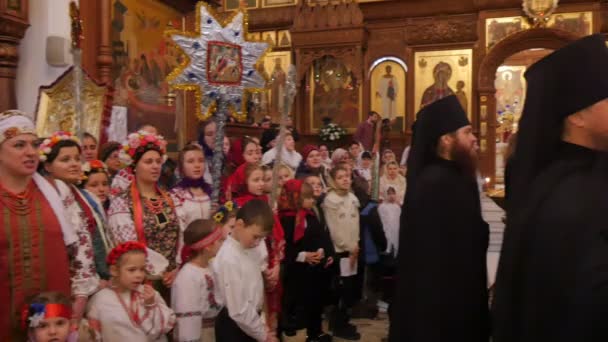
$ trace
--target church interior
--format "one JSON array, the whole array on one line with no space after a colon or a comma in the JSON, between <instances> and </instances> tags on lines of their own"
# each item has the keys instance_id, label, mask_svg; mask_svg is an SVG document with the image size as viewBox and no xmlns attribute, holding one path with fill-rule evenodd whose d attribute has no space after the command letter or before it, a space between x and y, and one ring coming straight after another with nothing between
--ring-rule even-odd
<instances>
[{"instance_id":1,"label":"church interior","mask_svg":"<svg viewBox=\"0 0 608 342\"><path fill-rule=\"evenodd\" d=\"M244 35L247 42L266 43L268 47L253 66L264 81L261 88L244 88L239 100L231 105L225 128L229 137L261 136L266 122L279 123L284 112L288 113L300 137L298 145L326 143L330 149L348 145L359 124L367 119L368 112L375 111L383 118L383 147L392 149L398 157L410 143L416 113L426 105L448 95L455 95L468 116L479 142L480 171L487 197L484 207L491 227L488 267L491 278L495 274L504 225L502 212L494 202L501 204L504 193L504 172L509 139L517 130L526 94L525 73L528 67L550 53L581 37L596 33L608 35L608 1L570 0L206 0L80 0L75 14L68 0L0 0L0 107L0 111L16 108L32 115L40 135L74 126L73 84L78 81L83 89L85 118L82 125L96 129L93 133L101 142L120 139L144 124L153 124L167 140L169 154L175 156L184 145L198 138L200 121L211 116L215 108L195 86L173 87L169 82L176 77L175 72L191 60L171 35L189 36L200 32L199 7L204 6L223 25L228 25L238 12L244 14ZM379 341L387 335L385 319L359 322L365 341ZM345 130L336 140L321 138L323 130L330 122ZM73 44L73 25L81 26L78 47ZM289 91L295 91L293 103L284 100Z\"/></svg>"}]
</instances>

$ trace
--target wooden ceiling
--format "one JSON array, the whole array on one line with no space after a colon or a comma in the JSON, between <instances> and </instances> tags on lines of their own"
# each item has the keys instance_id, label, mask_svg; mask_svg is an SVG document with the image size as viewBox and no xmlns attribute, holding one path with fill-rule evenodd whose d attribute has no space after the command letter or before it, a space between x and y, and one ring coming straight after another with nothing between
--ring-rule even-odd
<instances>
[{"instance_id":1,"label":"wooden ceiling","mask_svg":"<svg viewBox=\"0 0 608 342\"><path fill-rule=\"evenodd\" d=\"M195 6L198 1L196 0L160 0L160 1L177 10L183 13L188 13L194 10ZM221 6L223 0L206 0L204 1L215 7Z\"/></svg>"}]
</instances>

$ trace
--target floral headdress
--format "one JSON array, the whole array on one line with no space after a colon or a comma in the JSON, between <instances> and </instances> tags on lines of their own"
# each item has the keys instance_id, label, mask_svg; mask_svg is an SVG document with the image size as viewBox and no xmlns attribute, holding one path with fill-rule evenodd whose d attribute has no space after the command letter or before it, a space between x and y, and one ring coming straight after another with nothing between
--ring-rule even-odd
<instances>
[{"instance_id":1,"label":"floral headdress","mask_svg":"<svg viewBox=\"0 0 608 342\"><path fill-rule=\"evenodd\" d=\"M48 156L52 151L53 148L58 142L70 140L80 145L80 141L76 136L69 132L63 131L58 131L53 133L50 137L44 139L40 146L39 151L39 158L41 162L45 162L48 158Z\"/></svg>"},{"instance_id":2,"label":"floral headdress","mask_svg":"<svg viewBox=\"0 0 608 342\"><path fill-rule=\"evenodd\" d=\"M223 205L219 207L215 214L213 216L214 221L219 224L221 224L224 220L227 215L232 212L238 210L238 207L236 203L232 201L228 201L223 204Z\"/></svg>"},{"instance_id":3,"label":"floral headdress","mask_svg":"<svg viewBox=\"0 0 608 342\"><path fill-rule=\"evenodd\" d=\"M144 153L150 150L155 150L159 152L165 162L167 158L166 149L167 143L163 136L150 133L143 131L138 131L138 132L129 134L126 141L123 144L119 157L122 163L128 166L132 166Z\"/></svg>"},{"instance_id":4,"label":"floral headdress","mask_svg":"<svg viewBox=\"0 0 608 342\"><path fill-rule=\"evenodd\" d=\"M99 160L91 160L93 161L88 161L84 163L83 162L82 168L83 174L82 179L84 180L88 179L89 176L94 173L105 173L106 175L110 175L109 174L106 164Z\"/></svg>"},{"instance_id":5,"label":"floral headdress","mask_svg":"<svg viewBox=\"0 0 608 342\"><path fill-rule=\"evenodd\" d=\"M138 251L142 252L147 256L147 251L146 246L142 243L134 241L129 241L124 243L120 244L112 249L108 255L106 261L108 265L115 265L120 257L125 254L132 251Z\"/></svg>"},{"instance_id":6,"label":"floral headdress","mask_svg":"<svg viewBox=\"0 0 608 342\"><path fill-rule=\"evenodd\" d=\"M33 303L26 306L23 310L21 318L21 323L22 329L35 328L39 326L44 319L55 318L62 317L60 318L71 319L72 311L70 306L58 303Z\"/></svg>"}]
</instances>

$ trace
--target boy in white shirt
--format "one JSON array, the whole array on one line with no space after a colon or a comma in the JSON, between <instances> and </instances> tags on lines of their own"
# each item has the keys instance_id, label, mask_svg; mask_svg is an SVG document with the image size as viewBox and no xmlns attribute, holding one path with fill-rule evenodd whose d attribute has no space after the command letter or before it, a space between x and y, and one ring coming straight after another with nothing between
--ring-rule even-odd
<instances>
[{"instance_id":1,"label":"boy in white shirt","mask_svg":"<svg viewBox=\"0 0 608 342\"><path fill-rule=\"evenodd\" d=\"M254 199L249 201L238 211L234 228L231 235L225 241L215 259L215 273L218 284L218 288L224 307L217 316L215 326L216 342L277 342L277 337L270 334L261 314L264 302L264 285L260 267L258 246L272 230L274 222L272 210L266 202Z\"/></svg>"}]
</instances>

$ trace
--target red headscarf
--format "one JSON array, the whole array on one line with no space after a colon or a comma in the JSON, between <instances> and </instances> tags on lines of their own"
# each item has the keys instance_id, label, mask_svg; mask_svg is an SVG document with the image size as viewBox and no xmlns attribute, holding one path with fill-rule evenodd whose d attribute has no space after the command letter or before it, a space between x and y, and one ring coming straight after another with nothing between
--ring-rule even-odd
<instances>
[{"instance_id":1,"label":"red headscarf","mask_svg":"<svg viewBox=\"0 0 608 342\"><path fill-rule=\"evenodd\" d=\"M294 242L299 241L304 235L306 227L306 217L315 215L312 210L302 208L300 202L301 194L301 190L303 183L301 180L297 180L290 180L285 183L282 190L279 203L279 207L281 211L281 215L288 217L295 217L294 238Z\"/></svg>"},{"instance_id":2,"label":"red headscarf","mask_svg":"<svg viewBox=\"0 0 608 342\"><path fill-rule=\"evenodd\" d=\"M319 151L319 150L318 146L309 144L309 145L304 146L302 149L302 159L305 164L306 162L306 160L309 155L312 151Z\"/></svg>"}]
</instances>

